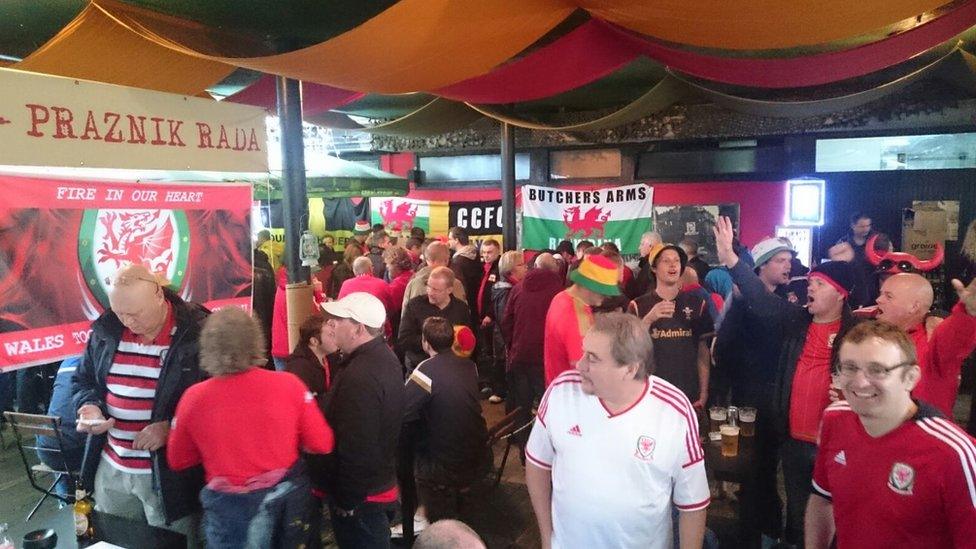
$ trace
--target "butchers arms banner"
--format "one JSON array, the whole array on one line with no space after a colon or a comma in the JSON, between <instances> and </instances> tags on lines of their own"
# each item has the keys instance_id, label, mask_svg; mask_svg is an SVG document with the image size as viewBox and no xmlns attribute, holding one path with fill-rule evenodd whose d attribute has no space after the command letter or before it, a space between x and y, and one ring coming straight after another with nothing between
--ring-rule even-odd
<instances>
[{"instance_id":1,"label":"butchers arms banner","mask_svg":"<svg viewBox=\"0 0 976 549\"><path fill-rule=\"evenodd\" d=\"M251 287L251 252L250 237L251 187L244 185L178 185L36 179L0 175L0 372L59 360L82 352L88 339L90 323L108 307L109 280L117 269L127 263L140 262L172 282L170 287L186 300L198 302L212 309L228 306L250 307Z\"/></svg>"},{"instance_id":2,"label":"butchers arms banner","mask_svg":"<svg viewBox=\"0 0 976 549\"><path fill-rule=\"evenodd\" d=\"M575 245L587 239L597 245L607 241L615 243L623 254L637 254L641 235L651 229L653 210L653 188L643 184L587 190L560 189L525 185L522 189L522 247L535 250L554 249L561 240L569 240Z\"/></svg>"}]
</instances>

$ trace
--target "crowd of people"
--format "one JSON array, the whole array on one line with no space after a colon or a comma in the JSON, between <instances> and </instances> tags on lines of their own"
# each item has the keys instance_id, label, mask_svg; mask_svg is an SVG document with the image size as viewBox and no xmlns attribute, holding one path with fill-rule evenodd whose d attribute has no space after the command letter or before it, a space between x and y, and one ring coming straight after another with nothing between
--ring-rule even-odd
<instances>
[{"instance_id":1,"label":"crowd of people","mask_svg":"<svg viewBox=\"0 0 976 549\"><path fill-rule=\"evenodd\" d=\"M256 247L254 315L228 308L213 313L183 300L143 265L124 266L111 281L110 307L94 324L85 355L66 364L50 406L80 432L100 436L85 459L96 464L86 478L100 510L183 532L192 543L216 547L317 547L322 518L328 516L339 547L386 547L403 526L391 524L407 490L419 496L412 529L432 539L477 539L456 520L470 492L493 463L482 402L513 414L527 429L513 438L523 449L526 483L544 547L699 547L715 543L705 523L711 496L699 421L713 404L757 409L753 481L739 493L741 515L767 545L822 547L968 546L976 533L976 445L952 420L963 362L976 347L976 283L952 282L959 300L947 313L934 310L931 283L908 265L871 266L864 248L874 242L870 218L857 214L848 235L826 251L830 259L808 269L785 238L765 238L749 249L739 242L729 218L715 223L716 265L702 261L694 239L669 244L653 231L642 235L636 262L628 265L614 243L564 242L553 251L506 250L493 238L476 244L462 228L451 228L445 239L430 239L418 230L394 240L382 227L360 223L341 255L325 241L313 282L315 309L289 347L284 267L263 238ZM787 501L778 495L780 467Z\"/></svg>"}]
</instances>

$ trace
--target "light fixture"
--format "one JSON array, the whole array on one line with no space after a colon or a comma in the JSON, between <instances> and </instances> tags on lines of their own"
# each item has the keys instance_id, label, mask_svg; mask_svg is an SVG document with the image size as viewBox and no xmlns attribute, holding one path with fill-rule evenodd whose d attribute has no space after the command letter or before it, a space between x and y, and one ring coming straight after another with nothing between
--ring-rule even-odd
<instances>
[{"instance_id":1,"label":"light fixture","mask_svg":"<svg viewBox=\"0 0 976 549\"><path fill-rule=\"evenodd\" d=\"M796 179L787 181L787 210L783 225L792 226L822 226L825 221L824 209L825 205L825 181L820 179Z\"/></svg>"}]
</instances>

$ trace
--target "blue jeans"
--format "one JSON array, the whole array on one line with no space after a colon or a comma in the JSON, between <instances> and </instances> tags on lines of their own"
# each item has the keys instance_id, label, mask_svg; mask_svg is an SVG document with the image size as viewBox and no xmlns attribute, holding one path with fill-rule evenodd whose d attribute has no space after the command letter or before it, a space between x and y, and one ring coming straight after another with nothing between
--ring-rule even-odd
<instances>
[{"instance_id":1,"label":"blue jeans","mask_svg":"<svg viewBox=\"0 0 976 549\"><path fill-rule=\"evenodd\" d=\"M276 371L284 371L286 366L286 362L284 358L272 357L274 367Z\"/></svg>"},{"instance_id":2,"label":"blue jeans","mask_svg":"<svg viewBox=\"0 0 976 549\"><path fill-rule=\"evenodd\" d=\"M208 549L266 548L271 547L296 547L306 545L308 536L308 523L313 506L308 478L302 473L285 480L273 487L246 493L226 493L205 488L200 491L200 499L204 512L204 532Z\"/></svg>"},{"instance_id":3,"label":"blue jeans","mask_svg":"<svg viewBox=\"0 0 976 549\"><path fill-rule=\"evenodd\" d=\"M395 504L384 504L364 503L355 508L353 516L340 516L334 504L330 508L335 539L340 549L377 549L390 548L390 521L394 513Z\"/></svg>"}]
</instances>

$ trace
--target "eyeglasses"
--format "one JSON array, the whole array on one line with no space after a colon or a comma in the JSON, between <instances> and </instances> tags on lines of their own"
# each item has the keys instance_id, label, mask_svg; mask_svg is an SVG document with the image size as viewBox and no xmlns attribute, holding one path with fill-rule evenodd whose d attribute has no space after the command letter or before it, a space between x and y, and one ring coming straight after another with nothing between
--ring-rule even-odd
<instances>
[{"instance_id":1,"label":"eyeglasses","mask_svg":"<svg viewBox=\"0 0 976 549\"><path fill-rule=\"evenodd\" d=\"M877 272L882 273L889 271L895 266L903 273L912 273L916 272L915 266L910 261L894 261L889 259L885 259L880 262L877 268Z\"/></svg>"},{"instance_id":2,"label":"eyeglasses","mask_svg":"<svg viewBox=\"0 0 976 549\"><path fill-rule=\"evenodd\" d=\"M863 368L855 364L846 362L841 362L838 368L838 373L842 376L848 378L852 378L856 376L858 372L863 372L866 378L875 381L880 381L886 379L892 371L905 366L911 366L917 364L914 362L904 362L888 367L876 363L872 363Z\"/></svg>"}]
</instances>

